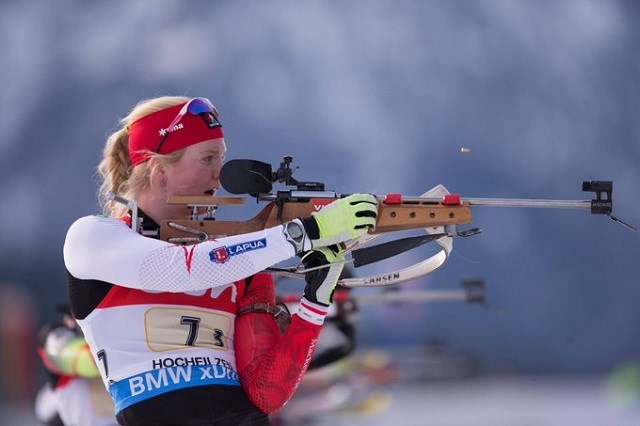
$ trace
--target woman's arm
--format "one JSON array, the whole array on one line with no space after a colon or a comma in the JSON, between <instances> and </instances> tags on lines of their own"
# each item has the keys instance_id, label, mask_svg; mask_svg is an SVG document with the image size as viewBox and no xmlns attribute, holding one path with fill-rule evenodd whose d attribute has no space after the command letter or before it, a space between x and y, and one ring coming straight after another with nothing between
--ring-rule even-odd
<instances>
[{"instance_id":1,"label":"woman's arm","mask_svg":"<svg viewBox=\"0 0 640 426\"><path fill-rule=\"evenodd\" d=\"M250 400L264 413L269 414L279 410L293 395L306 371L313 355L315 344L322 328L321 324L313 324L296 314L284 334L281 334L275 319L271 314L260 312L249 312L236 317L235 343L236 361L241 383ZM267 303L275 306L275 287L272 277L264 274L259 274L252 280L246 293L240 304L240 309L255 303Z\"/></svg>"},{"instance_id":2,"label":"woman's arm","mask_svg":"<svg viewBox=\"0 0 640 426\"><path fill-rule=\"evenodd\" d=\"M95 216L87 216L76 221L68 231L64 247L64 259L66 267L73 276L80 279L94 279L127 287L153 291L182 292L206 289L227 284L257 273L272 265L295 256L294 246L288 241L281 226L247 234L226 237L189 246L177 245L143 236L133 231L120 220Z\"/></svg>"}]
</instances>

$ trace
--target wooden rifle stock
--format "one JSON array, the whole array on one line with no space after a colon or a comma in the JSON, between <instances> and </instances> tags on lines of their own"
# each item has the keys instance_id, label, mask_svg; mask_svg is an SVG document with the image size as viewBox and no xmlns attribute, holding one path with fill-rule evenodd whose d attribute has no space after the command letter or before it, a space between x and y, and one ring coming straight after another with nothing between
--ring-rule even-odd
<instances>
[{"instance_id":1,"label":"wooden rifle stock","mask_svg":"<svg viewBox=\"0 0 640 426\"><path fill-rule=\"evenodd\" d=\"M330 198L316 198L304 200L278 200L270 202L252 218L246 221L225 221L212 219L196 220L170 220L162 222L160 230L160 238L167 241L181 243L195 243L226 236L242 234L257 231L276 226L296 218L304 218L319 210L318 199L322 205L334 200ZM395 231L416 229L457 224L468 224L473 220L469 203L447 204L428 199L422 200L413 199L393 204L386 204L381 201L378 208L378 216L376 228L370 233L375 234ZM232 205L243 204L243 197L174 197L168 201L172 204L184 204L193 208L209 207L215 205Z\"/></svg>"}]
</instances>

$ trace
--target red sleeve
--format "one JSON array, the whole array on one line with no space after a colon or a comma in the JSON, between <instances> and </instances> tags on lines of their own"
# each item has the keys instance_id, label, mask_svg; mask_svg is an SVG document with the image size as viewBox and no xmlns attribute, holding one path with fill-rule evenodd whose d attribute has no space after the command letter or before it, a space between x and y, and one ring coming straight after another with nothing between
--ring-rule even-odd
<instances>
[{"instance_id":1,"label":"red sleeve","mask_svg":"<svg viewBox=\"0 0 640 426\"><path fill-rule=\"evenodd\" d=\"M237 368L242 386L251 401L265 414L270 414L280 409L293 395L308 367L322 326L313 324L294 315L285 333L281 335L274 317L268 313L253 312L237 316L235 324L235 347ZM275 304L275 285L271 276L266 274L257 274L253 279L240 304L240 309L257 302Z\"/></svg>"}]
</instances>

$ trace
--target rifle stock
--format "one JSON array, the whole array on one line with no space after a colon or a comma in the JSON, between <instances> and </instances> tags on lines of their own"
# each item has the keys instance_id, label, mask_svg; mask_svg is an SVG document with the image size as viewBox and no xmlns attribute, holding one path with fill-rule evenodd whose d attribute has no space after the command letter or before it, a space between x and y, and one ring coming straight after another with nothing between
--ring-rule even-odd
<instances>
[{"instance_id":1,"label":"rifle stock","mask_svg":"<svg viewBox=\"0 0 640 426\"><path fill-rule=\"evenodd\" d=\"M271 201L251 219L244 221L222 221L213 219L197 220L168 220L161 223L160 238L167 241L183 243L199 242L220 237L235 235L257 231L272 227L294 219L308 217L336 198L311 198L304 201ZM425 199L424 201L414 199L391 204L379 203L376 229L369 232L374 234L457 224L467 224L472 222L471 207L465 202L453 205ZM193 208L200 208L215 205L236 205L240 197L188 197L188 199L169 199L170 204L184 204Z\"/></svg>"}]
</instances>

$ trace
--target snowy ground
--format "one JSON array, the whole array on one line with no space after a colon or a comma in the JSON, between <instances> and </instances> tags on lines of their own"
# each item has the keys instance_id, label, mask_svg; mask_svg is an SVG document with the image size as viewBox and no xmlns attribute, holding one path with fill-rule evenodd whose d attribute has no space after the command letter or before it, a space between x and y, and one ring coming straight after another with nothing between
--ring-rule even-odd
<instances>
[{"instance_id":1,"label":"snowy ground","mask_svg":"<svg viewBox=\"0 0 640 426\"><path fill-rule=\"evenodd\" d=\"M613 393L607 377L490 377L426 382L395 383L380 389L371 389L371 395L356 412L348 412L319 415L313 420L291 422L289 424L369 426L385 425L406 426L520 426L640 426L640 400ZM31 412L31 407L13 407L0 405L0 425L20 426L37 424Z\"/></svg>"},{"instance_id":2,"label":"snowy ground","mask_svg":"<svg viewBox=\"0 0 640 426\"><path fill-rule=\"evenodd\" d=\"M640 426L640 400L613 393L606 377L557 377L549 378L527 377L510 377L505 378L480 378L448 381L394 384L384 390L374 391L372 396L359 411L321 416L316 420L303 424L324 425L375 426L379 425L416 426L520 426Z\"/></svg>"}]
</instances>

